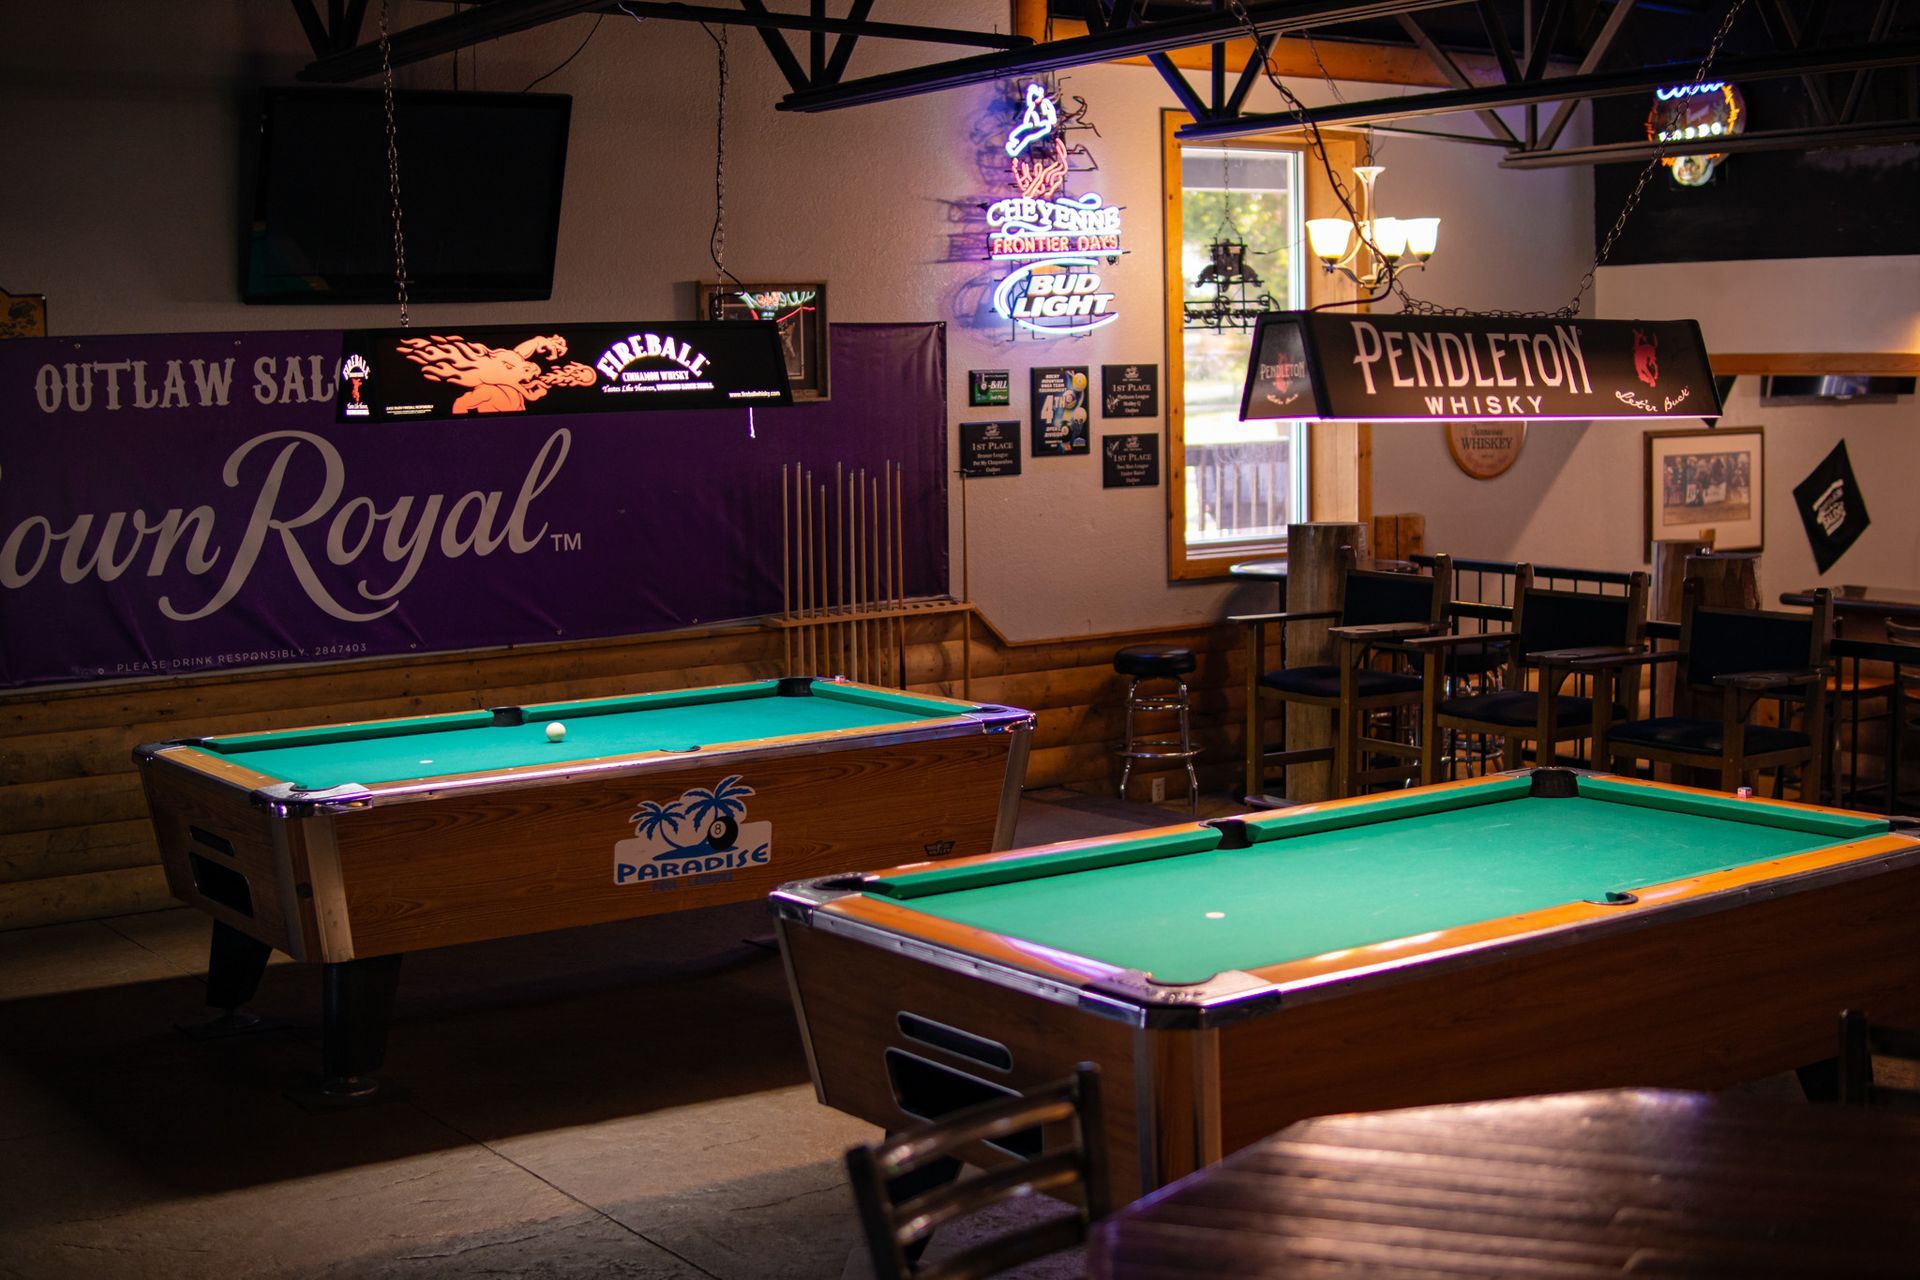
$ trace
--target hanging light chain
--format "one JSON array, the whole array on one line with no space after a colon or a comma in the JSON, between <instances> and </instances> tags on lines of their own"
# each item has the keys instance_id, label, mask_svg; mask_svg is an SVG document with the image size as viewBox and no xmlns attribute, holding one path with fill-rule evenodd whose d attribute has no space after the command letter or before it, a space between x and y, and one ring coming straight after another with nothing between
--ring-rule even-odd
<instances>
[{"instance_id":1,"label":"hanging light chain","mask_svg":"<svg viewBox=\"0 0 1920 1280\"><path fill-rule=\"evenodd\" d=\"M379 42L382 62L384 111L386 136L395 285L400 328L410 327L409 307L395 108L395 84L391 57L388 18L389 0L381 0L379 19Z\"/></svg>"},{"instance_id":2,"label":"hanging light chain","mask_svg":"<svg viewBox=\"0 0 1920 1280\"><path fill-rule=\"evenodd\" d=\"M1578 313L1583 298L1593 285L1598 268L1606 262L1630 217L1637 208L1651 179L1661 169L1669 148L1663 143L1640 173L1616 220L1602 241L1590 266L1582 278L1573 298L1556 313L1555 317L1569 317ZM1730 31L1735 18L1744 6L1747 0L1733 0L1694 75L1690 84L1697 86L1704 82Z\"/></svg>"}]
</instances>

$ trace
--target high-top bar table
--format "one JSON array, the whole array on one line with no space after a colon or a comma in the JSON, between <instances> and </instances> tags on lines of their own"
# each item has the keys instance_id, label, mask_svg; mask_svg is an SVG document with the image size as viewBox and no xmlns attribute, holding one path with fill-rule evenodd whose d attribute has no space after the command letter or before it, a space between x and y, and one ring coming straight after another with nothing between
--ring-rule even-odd
<instances>
[{"instance_id":1,"label":"high-top bar table","mask_svg":"<svg viewBox=\"0 0 1920 1280\"><path fill-rule=\"evenodd\" d=\"M1088 1256L1095 1280L1156 1280L1208 1275L1246 1280L1439 1277L1593 1277L1618 1275L1752 1277L1916 1276L1920 1267L1920 1116L1857 1108L1662 1090L1613 1090L1316 1118L1300 1122L1119 1211L1097 1227Z\"/></svg>"}]
</instances>

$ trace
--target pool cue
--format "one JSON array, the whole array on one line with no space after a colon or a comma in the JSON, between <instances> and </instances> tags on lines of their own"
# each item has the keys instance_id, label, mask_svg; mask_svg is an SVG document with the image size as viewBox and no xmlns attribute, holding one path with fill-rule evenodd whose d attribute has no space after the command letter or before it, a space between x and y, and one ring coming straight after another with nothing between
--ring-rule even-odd
<instances>
[{"instance_id":1,"label":"pool cue","mask_svg":"<svg viewBox=\"0 0 1920 1280\"><path fill-rule=\"evenodd\" d=\"M904 567L904 466L896 463L895 509L893 514L894 536L896 545L895 566L895 607L904 611L906 598ZM899 653L899 687L904 688L906 684L905 673L907 637L906 621L903 613L898 619Z\"/></svg>"},{"instance_id":2,"label":"pool cue","mask_svg":"<svg viewBox=\"0 0 1920 1280\"><path fill-rule=\"evenodd\" d=\"M806 471L803 476L797 476L798 494L799 571L802 583L799 614L801 623L798 639L801 653L801 661L808 675L818 674L811 649L811 630L807 623L812 597L811 546L811 471Z\"/></svg>"},{"instance_id":3,"label":"pool cue","mask_svg":"<svg viewBox=\"0 0 1920 1280\"><path fill-rule=\"evenodd\" d=\"M864 504L865 472L863 468L851 478L850 488L855 514L852 524L855 589L853 603L855 617L854 632L856 657L855 664L855 679L862 679L864 675L866 611L863 576L865 569L864 559L861 553L864 542Z\"/></svg>"},{"instance_id":4,"label":"pool cue","mask_svg":"<svg viewBox=\"0 0 1920 1280\"><path fill-rule=\"evenodd\" d=\"M828 514L828 493L823 474L818 497L818 613L820 629L817 634L821 661L826 665L823 674L830 676L837 674L833 669L832 635L830 620L832 582Z\"/></svg>"},{"instance_id":5,"label":"pool cue","mask_svg":"<svg viewBox=\"0 0 1920 1280\"><path fill-rule=\"evenodd\" d=\"M870 576L870 598L878 599L878 573L879 569L878 548L878 503L879 483L877 475L869 478L869 492L868 553ZM877 676L881 670L881 652L878 646L883 637L881 631L873 630L869 642L875 646L874 660Z\"/></svg>"},{"instance_id":6,"label":"pool cue","mask_svg":"<svg viewBox=\"0 0 1920 1280\"><path fill-rule=\"evenodd\" d=\"M791 601L789 563L791 536L789 525L789 497L787 483L788 464L782 463L780 482L782 500L781 552L782 562L782 605L781 616L784 623L791 621ZM792 634L791 627L783 625L784 673L788 676L794 676Z\"/></svg>"}]
</instances>

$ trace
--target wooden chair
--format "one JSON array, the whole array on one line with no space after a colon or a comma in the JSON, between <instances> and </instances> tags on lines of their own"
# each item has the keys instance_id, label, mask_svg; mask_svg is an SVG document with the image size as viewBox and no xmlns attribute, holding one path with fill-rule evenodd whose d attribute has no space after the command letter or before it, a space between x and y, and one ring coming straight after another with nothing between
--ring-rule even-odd
<instances>
[{"instance_id":1,"label":"wooden chair","mask_svg":"<svg viewBox=\"0 0 1920 1280\"><path fill-rule=\"evenodd\" d=\"M972 1280L1085 1242L1091 1226L1110 1210L1097 1067L1083 1062L1072 1077L1024 1094L977 1104L874 1145L851 1148L844 1157L878 1280ZM1077 1212L997 1235L955 1256L916 1270L914 1263L935 1229L1000 1203L1033 1194L1044 1194L1077 1203ZM952 1181L926 1178L930 1167L958 1160L990 1166L984 1174Z\"/></svg>"},{"instance_id":2,"label":"wooden chair","mask_svg":"<svg viewBox=\"0 0 1920 1280\"><path fill-rule=\"evenodd\" d=\"M1910 1068L1909 1075L1920 1083L1920 1031L1870 1023L1863 1012L1848 1010L1840 1016L1839 1099L1843 1104L1897 1107L1920 1111L1920 1087L1876 1083L1874 1058L1900 1059Z\"/></svg>"},{"instance_id":3,"label":"wooden chair","mask_svg":"<svg viewBox=\"0 0 1920 1280\"><path fill-rule=\"evenodd\" d=\"M1825 757L1825 687L1834 616L1830 591L1818 590L1811 613L1718 608L1701 605L1701 583L1689 578L1683 588L1680 646L1673 651L1594 659L1577 666L1596 675L1595 698L1606 698L1616 672L1675 663L1674 700L1686 693L1694 713L1718 703L1716 715L1689 714L1670 707L1669 713L1598 728L1594 753L1595 762L1645 761L1717 771L1721 790L1734 791L1759 770L1802 766L1801 797L1814 802L1820 797ZM1798 699L1804 706L1802 729L1751 723L1753 715L1763 698Z\"/></svg>"},{"instance_id":4,"label":"wooden chair","mask_svg":"<svg viewBox=\"0 0 1920 1280\"><path fill-rule=\"evenodd\" d=\"M1447 556L1436 556L1431 575L1359 567L1350 548L1341 548L1340 603L1332 609L1235 616L1228 620L1245 625L1247 662L1246 793L1250 799L1265 793L1267 766L1276 764L1281 770L1281 794L1285 793L1285 770L1294 764L1333 761L1332 796L1353 795L1362 783L1413 769L1369 771L1364 766L1364 752L1373 751L1414 759L1417 749L1396 741L1365 737L1365 721L1373 713L1419 703L1422 677L1412 670L1376 670L1373 657L1401 639L1432 634L1444 628L1451 603L1451 568ZM1328 747L1270 750L1265 743L1263 698L1278 700L1284 713L1289 704L1329 709L1334 715L1334 743ZM1304 621L1330 621L1331 662L1288 665L1285 627ZM1266 669L1266 627L1280 625L1280 668Z\"/></svg>"},{"instance_id":5,"label":"wooden chair","mask_svg":"<svg viewBox=\"0 0 1920 1280\"><path fill-rule=\"evenodd\" d=\"M1903 624L1889 618L1884 622L1887 644L1913 650L1912 664L1898 663L1894 665L1886 788L1886 809L1889 814L1896 812L1900 806L1899 789L1907 734L1920 726L1920 720L1916 720L1916 701L1920 701L1920 676L1916 676L1916 667L1920 667L1920 625Z\"/></svg>"},{"instance_id":6,"label":"wooden chair","mask_svg":"<svg viewBox=\"0 0 1920 1280\"><path fill-rule=\"evenodd\" d=\"M1641 645L1648 598L1648 574L1635 572L1624 595L1535 588L1531 564L1518 565L1510 631L1445 635L1405 640L1402 647L1422 655L1424 676L1420 736L1421 782L1441 782L1443 735L1449 732L1501 738L1505 768L1519 768L1525 744L1534 743L1538 760L1546 764L1558 743L1595 737L1596 727L1626 715L1623 707L1607 700L1562 693L1562 686L1573 673L1573 664L1584 659L1635 652ZM1508 663L1498 690L1448 695L1443 677L1446 657L1451 648L1505 640ZM1624 683L1624 702L1630 706L1637 691L1631 673Z\"/></svg>"}]
</instances>

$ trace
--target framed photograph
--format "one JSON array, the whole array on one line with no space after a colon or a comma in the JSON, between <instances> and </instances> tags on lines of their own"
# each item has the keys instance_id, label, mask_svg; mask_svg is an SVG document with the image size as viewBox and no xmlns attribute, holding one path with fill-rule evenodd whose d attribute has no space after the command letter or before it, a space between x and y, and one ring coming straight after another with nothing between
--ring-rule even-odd
<instances>
[{"instance_id":1,"label":"framed photograph","mask_svg":"<svg viewBox=\"0 0 1920 1280\"><path fill-rule=\"evenodd\" d=\"M1650 432L1646 437L1644 491L1646 556L1651 557L1654 539L1695 537L1712 528L1716 550L1758 551L1763 548L1764 514L1764 463L1762 430L1758 426Z\"/></svg>"},{"instance_id":2,"label":"framed photograph","mask_svg":"<svg viewBox=\"0 0 1920 1280\"><path fill-rule=\"evenodd\" d=\"M778 327L794 400L824 400L829 398L827 292L824 282L804 283L730 283L724 287L703 281L697 284L698 319L743 320L773 320Z\"/></svg>"}]
</instances>

